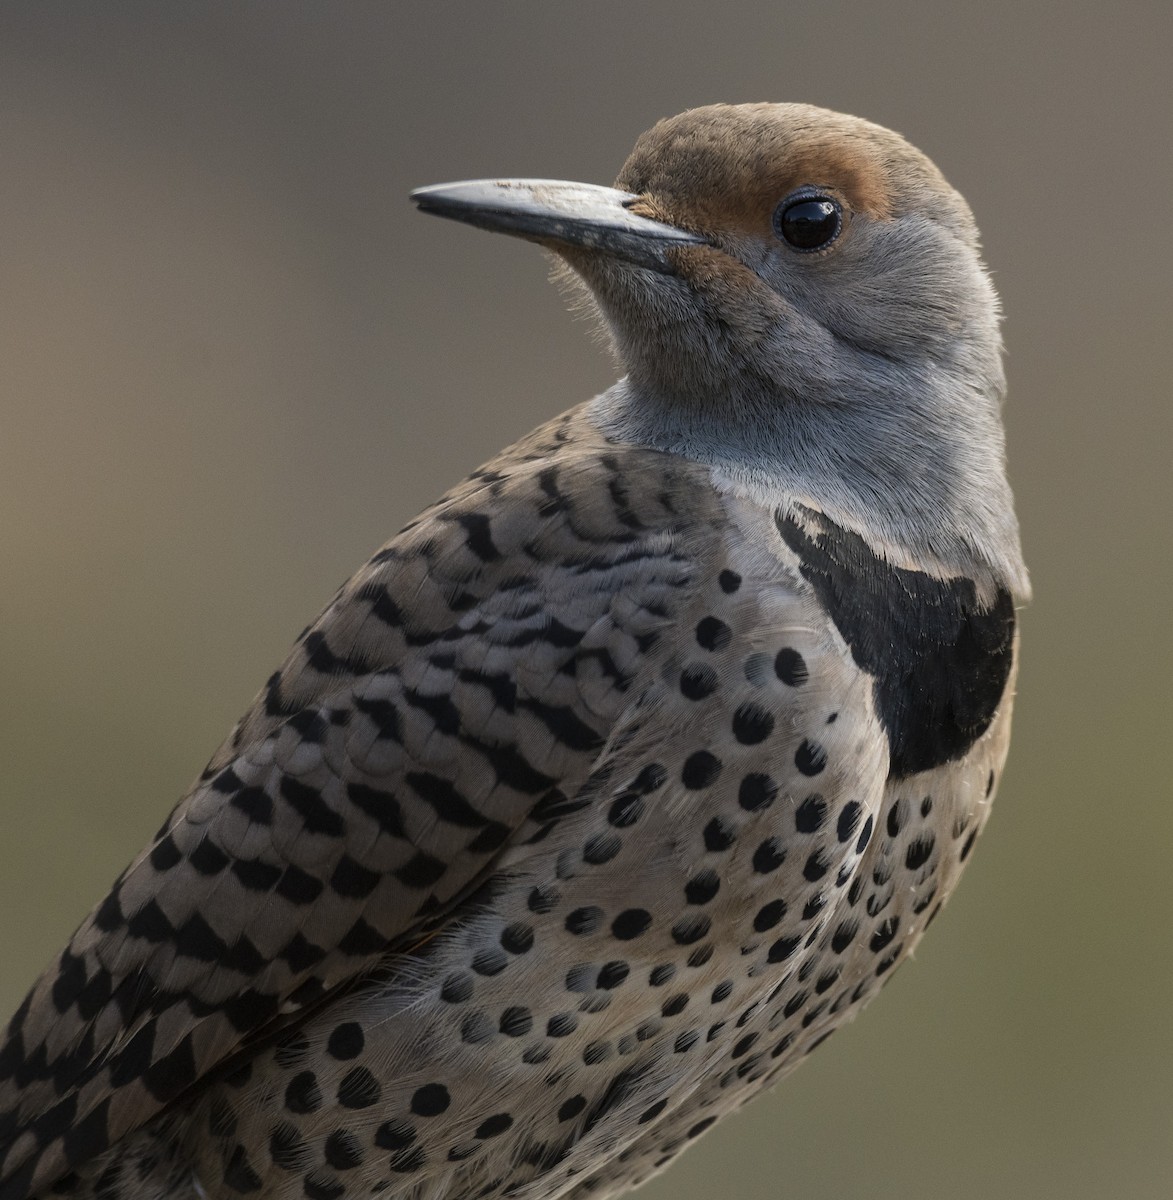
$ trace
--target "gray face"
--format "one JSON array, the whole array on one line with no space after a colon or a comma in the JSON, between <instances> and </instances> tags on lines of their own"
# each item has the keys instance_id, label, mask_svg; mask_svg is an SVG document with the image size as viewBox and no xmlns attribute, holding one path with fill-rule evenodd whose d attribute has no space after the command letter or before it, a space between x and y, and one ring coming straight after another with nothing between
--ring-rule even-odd
<instances>
[{"instance_id":1,"label":"gray face","mask_svg":"<svg viewBox=\"0 0 1173 1200\"><path fill-rule=\"evenodd\" d=\"M823 510L890 558L940 573L1002 578L1022 596L1027 587L1004 464L1000 405L1004 388L996 297L982 265L969 208L929 161L896 134L858 119L802 105L749 105L700 108L662 122L640 138L617 180L618 192L588 198L577 230L561 210L557 235L536 221L527 233L497 197L497 218L478 208L476 223L531 237L555 251L586 286L614 341L626 378L596 403L597 419L615 435L712 464L733 484L771 503L791 496Z\"/></svg>"},{"instance_id":2,"label":"gray face","mask_svg":"<svg viewBox=\"0 0 1173 1200\"><path fill-rule=\"evenodd\" d=\"M794 250L779 235L730 229L709 230L707 246L667 253L675 268L671 277L652 280L630 261L563 249L563 254L588 285L614 337L622 363L644 389L687 408L712 409L726 402L758 397L795 407L821 403L862 408L878 387L896 403L891 393L921 390L927 377L946 371L963 392L977 392L997 407L1003 388L995 296L975 251L921 212L880 220L842 206L842 230L825 250ZM784 195L765 214L787 207ZM818 197L834 195L827 187L811 189Z\"/></svg>"},{"instance_id":3,"label":"gray face","mask_svg":"<svg viewBox=\"0 0 1173 1200\"><path fill-rule=\"evenodd\" d=\"M796 250L779 235L768 237L727 234L717 240L723 250L749 267L795 320L810 322L809 336L828 335L840 343L840 351L854 350L913 365L925 358L948 363L964 347L984 352L995 375L998 361L995 325L995 300L975 252L925 213L913 212L882 220L846 209L841 216L842 230L825 250ZM779 200L783 213L808 202L800 197L792 204ZM813 188L816 196L831 194L828 188ZM978 323L963 336L967 321Z\"/></svg>"},{"instance_id":4,"label":"gray face","mask_svg":"<svg viewBox=\"0 0 1173 1200\"><path fill-rule=\"evenodd\" d=\"M791 404L857 404L861 379L866 392L881 379L887 389L928 370L956 372L960 382L998 400L1002 385L995 297L978 258L976 231L966 206L930 163L894 134L849 117L796 105L703 108L662 123L641 138L619 177L619 186L640 196L634 211L703 236L708 245L669 253L679 284L648 287L625 262L570 251L565 255L591 287L614 331L625 363L652 390L668 389L686 406L725 391L774 392ZM787 215L804 203L834 218L828 226L790 240Z\"/></svg>"}]
</instances>

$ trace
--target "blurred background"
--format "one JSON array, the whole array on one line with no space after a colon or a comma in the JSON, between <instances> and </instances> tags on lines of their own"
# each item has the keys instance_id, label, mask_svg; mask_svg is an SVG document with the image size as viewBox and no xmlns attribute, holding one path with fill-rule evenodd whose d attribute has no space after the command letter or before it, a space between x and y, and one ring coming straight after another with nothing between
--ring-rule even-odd
<instances>
[{"instance_id":1,"label":"blurred background","mask_svg":"<svg viewBox=\"0 0 1173 1200\"><path fill-rule=\"evenodd\" d=\"M304 625L367 554L450 483L539 421L607 386L614 368L562 306L535 247L416 215L405 198L413 185L502 173L610 182L638 133L662 116L709 101L801 100L857 113L900 130L934 159L974 207L1006 312L1011 465L1037 597L1026 613L1015 745L992 821L963 885L919 953L870 1009L776 1091L723 1125L641 1195L651 1199L816 1197L1164 1200L1173 1182L1173 967L1170 551L1173 335L1169 52L1173 10L1168 4L855 2L492 3L6 2L0 5L0 1003L5 1014L177 798Z\"/></svg>"}]
</instances>

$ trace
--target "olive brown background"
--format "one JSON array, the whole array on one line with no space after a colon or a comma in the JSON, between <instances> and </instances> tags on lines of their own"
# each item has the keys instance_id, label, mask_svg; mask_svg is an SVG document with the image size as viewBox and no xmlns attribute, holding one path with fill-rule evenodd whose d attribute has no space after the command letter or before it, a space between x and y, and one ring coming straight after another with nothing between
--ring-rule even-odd
<instances>
[{"instance_id":1,"label":"olive brown background","mask_svg":"<svg viewBox=\"0 0 1173 1200\"><path fill-rule=\"evenodd\" d=\"M537 422L607 386L614 368L546 283L547 265L535 247L415 214L405 197L412 185L505 173L610 182L637 134L660 117L707 101L802 100L857 113L900 130L935 159L974 207L1006 312L1011 465L1037 597L1026 613L1015 746L994 815L961 889L917 955L872 1007L773 1093L721 1127L642 1194L652 1200L710 1197L1165 1198L1173 1181L1173 804L1169 690L1173 335L1169 54L1173 8L1165 3L632 3L38 3L0 4L0 1007L6 1012L164 815L303 626L364 557L442 489Z\"/></svg>"}]
</instances>

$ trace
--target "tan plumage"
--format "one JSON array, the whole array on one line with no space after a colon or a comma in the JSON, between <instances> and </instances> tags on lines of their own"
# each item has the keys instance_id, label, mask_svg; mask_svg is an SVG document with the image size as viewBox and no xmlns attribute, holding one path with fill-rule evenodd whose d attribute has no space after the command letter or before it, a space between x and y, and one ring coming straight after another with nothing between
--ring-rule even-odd
<instances>
[{"instance_id":1,"label":"tan plumage","mask_svg":"<svg viewBox=\"0 0 1173 1200\"><path fill-rule=\"evenodd\" d=\"M877 681L870 651L825 585L839 540L866 535L866 521L827 501L847 530L826 520L812 491L745 487L694 452L618 431L630 394L568 412L500 455L421 515L355 575L298 643L158 835L83 925L13 1019L0 1060L0 1200L18 1200L54 1185L112 1196L367 1195L373 1188L411 1197L610 1195L662 1164L701 1128L789 1066L867 997L920 937L980 828L1007 747L1013 618L998 569L1005 547L973 562L975 585L910 541L894 596L919 589L997 664L997 689L973 719L926 708L963 750L900 742L901 680ZM615 290L613 258L598 279L576 248L566 253L597 291ZM882 573L888 528L854 569ZM712 249L673 249L685 278ZM680 212L652 189L645 203L660 221ZM913 664L946 652L913 642Z\"/></svg>"}]
</instances>

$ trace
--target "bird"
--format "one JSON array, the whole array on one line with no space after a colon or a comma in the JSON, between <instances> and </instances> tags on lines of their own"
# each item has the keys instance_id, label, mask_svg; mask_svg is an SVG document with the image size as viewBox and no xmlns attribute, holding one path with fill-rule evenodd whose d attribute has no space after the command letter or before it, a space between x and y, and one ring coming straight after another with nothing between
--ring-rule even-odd
<instances>
[{"instance_id":1,"label":"bird","mask_svg":"<svg viewBox=\"0 0 1173 1200\"><path fill-rule=\"evenodd\" d=\"M639 138L613 186L495 178L418 189L418 210L539 244L609 337L622 374L609 389L552 419L472 473L390 539L330 600L144 850L85 920L12 1017L0 1051L0 1199L221 1200L237 1197L583 1200L619 1196L662 1169L717 1121L778 1080L869 1001L911 952L955 885L986 818L1008 751L1021 607L1030 595L1005 459L1000 312L969 207L926 156L886 127L804 103L702 106L662 120Z\"/></svg>"}]
</instances>

